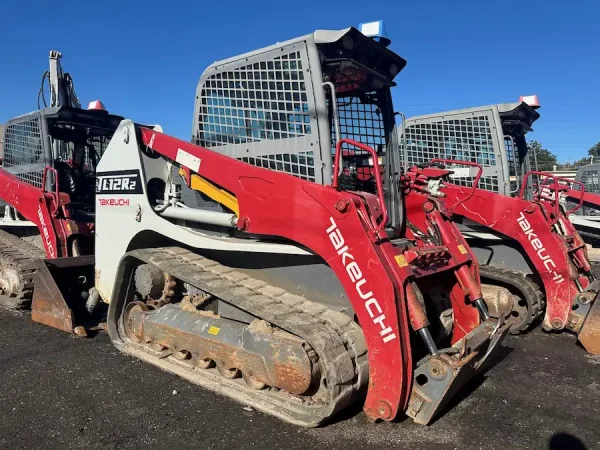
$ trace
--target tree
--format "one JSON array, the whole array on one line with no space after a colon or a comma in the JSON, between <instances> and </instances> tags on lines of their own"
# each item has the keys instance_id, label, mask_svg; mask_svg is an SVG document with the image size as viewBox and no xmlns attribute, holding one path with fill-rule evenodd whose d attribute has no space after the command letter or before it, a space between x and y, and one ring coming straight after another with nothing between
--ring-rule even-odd
<instances>
[{"instance_id":1,"label":"tree","mask_svg":"<svg viewBox=\"0 0 600 450\"><path fill-rule=\"evenodd\" d=\"M598 142L588 150L588 155L593 156L594 160L600 162L600 142Z\"/></svg>"},{"instance_id":2,"label":"tree","mask_svg":"<svg viewBox=\"0 0 600 450\"><path fill-rule=\"evenodd\" d=\"M531 160L532 164L533 165L537 157L537 166L540 171L549 171L553 170L553 166L558 164L557 161L557 156L548 150L543 148L542 144L537 141L529 141L527 145Z\"/></svg>"},{"instance_id":3,"label":"tree","mask_svg":"<svg viewBox=\"0 0 600 450\"><path fill-rule=\"evenodd\" d=\"M576 168L578 168L587 165L591 163L591 158L588 156L587 156L575 161L572 165Z\"/></svg>"},{"instance_id":4,"label":"tree","mask_svg":"<svg viewBox=\"0 0 600 450\"><path fill-rule=\"evenodd\" d=\"M577 161L572 165L575 167L581 167L593 163L600 163L600 142L598 142L588 150L588 156L586 156Z\"/></svg>"}]
</instances>

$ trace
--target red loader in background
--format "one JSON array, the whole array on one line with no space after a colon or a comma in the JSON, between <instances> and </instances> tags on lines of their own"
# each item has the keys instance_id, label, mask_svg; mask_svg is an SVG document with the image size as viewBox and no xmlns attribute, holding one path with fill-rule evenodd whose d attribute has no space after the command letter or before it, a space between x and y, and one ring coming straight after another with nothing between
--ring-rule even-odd
<instances>
[{"instance_id":1,"label":"red loader in background","mask_svg":"<svg viewBox=\"0 0 600 450\"><path fill-rule=\"evenodd\" d=\"M483 265L479 267L486 284L491 281L510 288L514 294L511 299L505 299L495 305L488 305L495 315L507 314L515 332L524 331L538 315L544 315L543 328L549 331L567 330L575 333L588 352L596 354L600 353L600 337L597 333L596 297L600 287L592 272L585 244L568 218L581 204L584 194L583 189L571 193L577 196L580 203L567 211L564 200L566 187L562 184L568 181L540 172L529 172L523 181L520 194L514 198L476 188L481 174L481 165L462 161L434 160L430 165L422 167L414 166L407 172L405 182L412 190L421 192L423 198L416 198L416 203L425 198L440 205L448 218L465 219L469 222L485 227L515 241L533 268L532 276L516 279L501 268ZM479 169L473 187L454 185L449 177L453 170L444 168L442 164L470 166ZM523 192L529 178L533 176L556 180L536 194L534 200L526 200ZM409 220L424 216L418 204L407 203ZM544 295L545 309L540 303L536 291L536 282ZM519 312L526 304L527 312ZM532 319L523 322L522 316Z\"/></svg>"}]
</instances>

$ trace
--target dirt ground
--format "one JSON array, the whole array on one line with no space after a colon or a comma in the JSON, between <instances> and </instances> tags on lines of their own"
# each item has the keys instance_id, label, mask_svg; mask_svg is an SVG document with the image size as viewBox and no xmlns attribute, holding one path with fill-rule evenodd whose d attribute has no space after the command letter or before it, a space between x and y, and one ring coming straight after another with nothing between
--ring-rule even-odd
<instances>
[{"instance_id":1,"label":"dirt ground","mask_svg":"<svg viewBox=\"0 0 600 450\"><path fill-rule=\"evenodd\" d=\"M334 423L318 429L301 429L254 411L245 411L244 406L190 384L174 375L119 353L105 335L89 339L77 338L32 322L29 317L0 310L0 378L0 449L44 448L51 449L229 449L338 449L359 448L382 449L567 449L600 448L600 358L588 356L570 335L549 335L537 330L525 336L509 338L503 358L485 377L469 386L470 391L432 425L424 427L407 420L391 423L368 424L359 407L347 412Z\"/></svg>"}]
</instances>

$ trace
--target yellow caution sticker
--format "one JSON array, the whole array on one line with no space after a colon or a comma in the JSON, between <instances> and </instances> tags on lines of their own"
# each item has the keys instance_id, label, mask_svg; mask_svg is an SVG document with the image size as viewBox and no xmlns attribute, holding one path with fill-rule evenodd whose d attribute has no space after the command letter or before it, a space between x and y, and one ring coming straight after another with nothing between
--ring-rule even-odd
<instances>
[{"instance_id":1,"label":"yellow caution sticker","mask_svg":"<svg viewBox=\"0 0 600 450\"><path fill-rule=\"evenodd\" d=\"M459 250L462 255L463 253L463 255L468 253L465 247L461 244L462 245L458 245L458 250Z\"/></svg>"},{"instance_id":2,"label":"yellow caution sticker","mask_svg":"<svg viewBox=\"0 0 600 450\"><path fill-rule=\"evenodd\" d=\"M396 255L394 258L396 261L399 267L407 267L408 265L408 263L406 259L403 255Z\"/></svg>"},{"instance_id":3,"label":"yellow caution sticker","mask_svg":"<svg viewBox=\"0 0 600 450\"><path fill-rule=\"evenodd\" d=\"M220 330L220 328L215 326L211 326L208 330L208 333L215 336L219 334Z\"/></svg>"}]
</instances>

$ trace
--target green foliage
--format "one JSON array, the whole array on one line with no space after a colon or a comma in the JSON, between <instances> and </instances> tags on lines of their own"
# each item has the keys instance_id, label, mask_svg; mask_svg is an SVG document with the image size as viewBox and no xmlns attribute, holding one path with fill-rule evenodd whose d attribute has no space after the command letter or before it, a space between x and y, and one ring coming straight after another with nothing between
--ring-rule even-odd
<instances>
[{"instance_id":1,"label":"green foliage","mask_svg":"<svg viewBox=\"0 0 600 450\"><path fill-rule=\"evenodd\" d=\"M558 164L556 155L543 147L542 144L537 141L529 141L527 144L531 162L533 167L535 159L537 157L537 163L539 171L551 171L553 168L553 166Z\"/></svg>"},{"instance_id":2,"label":"green foliage","mask_svg":"<svg viewBox=\"0 0 600 450\"><path fill-rule=\"evenodd\" d=\"M593 156L595 160L596 160L600 161L600 142L598 142L588 150L588 155Z\"/></svg>"}]
</instances>

